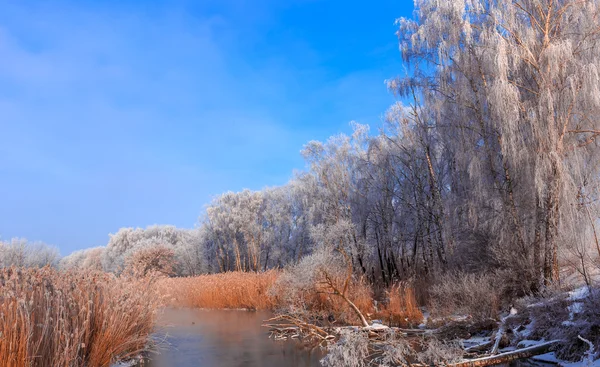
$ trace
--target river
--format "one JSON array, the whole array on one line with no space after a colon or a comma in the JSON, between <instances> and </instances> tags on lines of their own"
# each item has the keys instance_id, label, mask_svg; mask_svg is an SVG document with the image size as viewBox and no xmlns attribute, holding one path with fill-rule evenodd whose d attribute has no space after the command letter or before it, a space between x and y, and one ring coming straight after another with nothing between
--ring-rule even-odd
<instances>
[{"instance_id":1,"label":"river","mask_svg":"<svg viewBox=\"0 0 600 367\"><path fill-rule=\"evenodd\" d=\"M157 322L157 331L154 336L158 339L158 353L150 353L149 358L138 366L149 367L301 367L320 366L319 360L325 355L324 350L306 348L300 341L274 341L268 338L268 332L266 328L261 327L262 322L273 315L268 312L258 312L227 310L175 309L167 308L162 312ZM526 360L511 362L510 367L548 367L552 365Z\"/></svg>"},{"instance_id":2,"label":"river","mask_svg":"<svg viewBox=\"0 0 600 367\"><path fill-rule=\"evenodd\" d=\"M158 320L156 337L159 339L158 354L151 353L148 360L142 366L157 367L250 367L258 366L287 367L307 367L320 366L319 361L324 355L318 348L312 350L305 348L299 341L274 341L268 338L268 332L266 328L261 327L262 321L273 315L267 312L257 312L225 310L179 309L165 309Z\"/></svg>"}]
</instances>

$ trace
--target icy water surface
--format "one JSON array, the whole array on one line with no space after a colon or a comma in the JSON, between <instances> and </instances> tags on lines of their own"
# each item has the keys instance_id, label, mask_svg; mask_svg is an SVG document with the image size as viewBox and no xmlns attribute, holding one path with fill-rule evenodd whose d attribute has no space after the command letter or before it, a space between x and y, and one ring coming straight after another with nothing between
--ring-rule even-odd
<instances>
[{"instance_id":1,"label":"icy water surface","mask_svg":"<svg viewBox=\"0 0 600 367\"><path fill-rule=\"evenodd\" d=\"M325 355L319 348L310 350L297 341L274 341L268 338L268 329L261 327L262 322L273 315L267 312L257 312L225 310L165 309L158 321L158 331L155 335L160 339L159 354L152 353L141 366L146 367L293 367L307 367L320 366L319 360ZM513 362L509 365L498 365L502 367L556 367L544 363L527 360Z\"/></svg>"},{"instance_id":2,"label":"icy water surface","mask_svg":"<svg viewBox=\"0 0 600 367\"><path fill-rule=\"evenodd\" d=\"M150 360L143 366L158 367L251 367L255 366L290 367L305 367L320 366L319 360L324 356L319 349L311 350L305 348L297 341L276 342L268 338L268 329L261 327L262 321L273 315L265 312L231 311L223 310L166 309L158 321L158 337L166 339L159 348L160 354L150 354Z\"/></svg>"}]
</instances>

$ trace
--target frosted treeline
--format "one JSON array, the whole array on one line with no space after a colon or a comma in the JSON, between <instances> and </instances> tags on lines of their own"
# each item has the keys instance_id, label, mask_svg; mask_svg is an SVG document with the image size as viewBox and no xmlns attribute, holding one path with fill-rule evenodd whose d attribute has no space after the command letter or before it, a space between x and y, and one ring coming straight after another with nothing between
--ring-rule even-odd
<instances>
[{"instance_id":1,"label":"frosted treeline","mask_svg":"<svg viewBox=\"0 0 600 367\"><path fill-rule=\"evenodd\" d=\"M202 228L196 229L183 229L168 225L155 225L144 228L121 228L117 233L109 235L109 241L106 246L92 248L76 251L61 259L59 265L63 269L92 269L120 273L126 268L128 263L134 262L136 253L154 251L159 254L169 257L165 259L156 258L152 260L158 263L168 264L168 268L172 271L172 275L187 276L192 276L200 274L206 271L204 252L206 237L206 229Z\"/></svg>"},{"instance_id":2,"label":"frosted treeline","mask_svg":"<svg viewBox=\"0 0 600 367\"><path fill-rule=\"evenodd\" d=\"M25 239L19 238L14 238L8 241L0 241L0 268L13 266L20 267L42 267L47 265L54 266L58 263L60 257L58 249L42 242L30 242Z\"/></svg>"}]
</instances>

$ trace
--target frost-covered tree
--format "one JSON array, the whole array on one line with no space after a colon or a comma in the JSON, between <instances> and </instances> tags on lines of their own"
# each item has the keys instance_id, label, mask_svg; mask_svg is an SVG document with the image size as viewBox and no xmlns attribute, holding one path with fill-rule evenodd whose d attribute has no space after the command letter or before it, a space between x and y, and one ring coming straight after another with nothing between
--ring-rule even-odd
<instances>
[{"instance_id":1,"label":"frost-covered tree","mask_svg":"<svg viewBox=\"0 0 600 367\"><path fill-rule=\"evenodd\" d=\"M197 229L189 230L166 225L155 225L144 228L122 228L115 234L111 234L109 242L102 253L102 261L103 269L107 271L120 273L124 268L126 259L141 250L158 246L164 246L169 248L174 251L176 261L175 268L177 275L195 275L201 273L204 265L203 258L202 239L202 232Z\"/></svg>"},{"instance_id":2,"label":"frost-covered tree","mask_svg":"<svg viewBox=\"0 0 600 367\"><path fill-rule=\"evenodd\" d=\"M297 265L306 257L328 248L348 256L353 273L385 287L399 280L440 277L453 270L501 275L506 293L525 293L558 280L561 264L571 264L589 281L588 264L600 257L600 159L597 139L600 134L600 110L598 28L599 5L598 1L556 0L416 0L414 18L398 20L400 46L407 74L389 81L389 88L401 99L386 112L384 124L378 132L370 131L368 126L352 123L353 134L335 136L324 142L311 141L301 150L308 166L284 186L255 191L227 192L213 199L195 230L184 230L169 226L152 226L145 229L124 228L113 234L101 255L104 269L119 272L127 258L141 250L162 245L174 251L176 275L195 275L201 272L254 271ZM64 260L76 264L82 260ZM13 256L19 262L18 250Z\"/></svg>"},{"instance_id":3,"label":"frost-covered tree","mask_svg":"<svg viewBox=\"0 0 600 367\"><path fill-rule=\"evenodd\" d=\"M506 255L510 253L512 261L541 273L547 282L558 280L560 255L565 254L569 243L592 243L584 221L586 208L594 204L597 193L589 185L598 178L598 167L587 162L598 161L598 146L595 140L600 134L600 123L596 117L600 111L598 67L600 62L598 17L600 6L597 1L551 0L498 0L494 1L460 0L447 1L419 0L416 4L415 19L400 19L399 38L404 59L411 64L410 76L393 80L389 86L401 95L414 99L414 119L423 122L439 141L436 145L438 158L447 155L452 177L446 190L458 217L475 230L462 229L462 243L472 243L478 238L489 243L496 259L507 264Z\"/></svg>"}]
</instances>

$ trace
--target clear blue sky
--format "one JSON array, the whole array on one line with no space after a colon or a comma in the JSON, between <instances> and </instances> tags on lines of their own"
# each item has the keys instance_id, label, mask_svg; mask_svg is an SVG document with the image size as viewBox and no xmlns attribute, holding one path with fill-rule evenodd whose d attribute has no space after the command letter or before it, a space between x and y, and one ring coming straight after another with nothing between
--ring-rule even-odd
<instances>
[{"instance_id":1,"label":"clear blue sky","mask_svg":"<svg viewBox=\"0 0 600 367\"><path fill-rule=\"evenodd\" d=\"M14 1L3 1L0 18L0 238L24 237L57 245L64 256L76 249L107 244L108 235L122 227L167 224L193 228L209 200L220 192L285 184L291 178L293 170L305 168L299 152L307 141L349 131L351 119L379 128L386 108L394 101L383 82L403 72L396 38L394 19L412 14L412 2L402 0L369 2L300 0L109 1Z\"/></svg>"}]
</instances>

